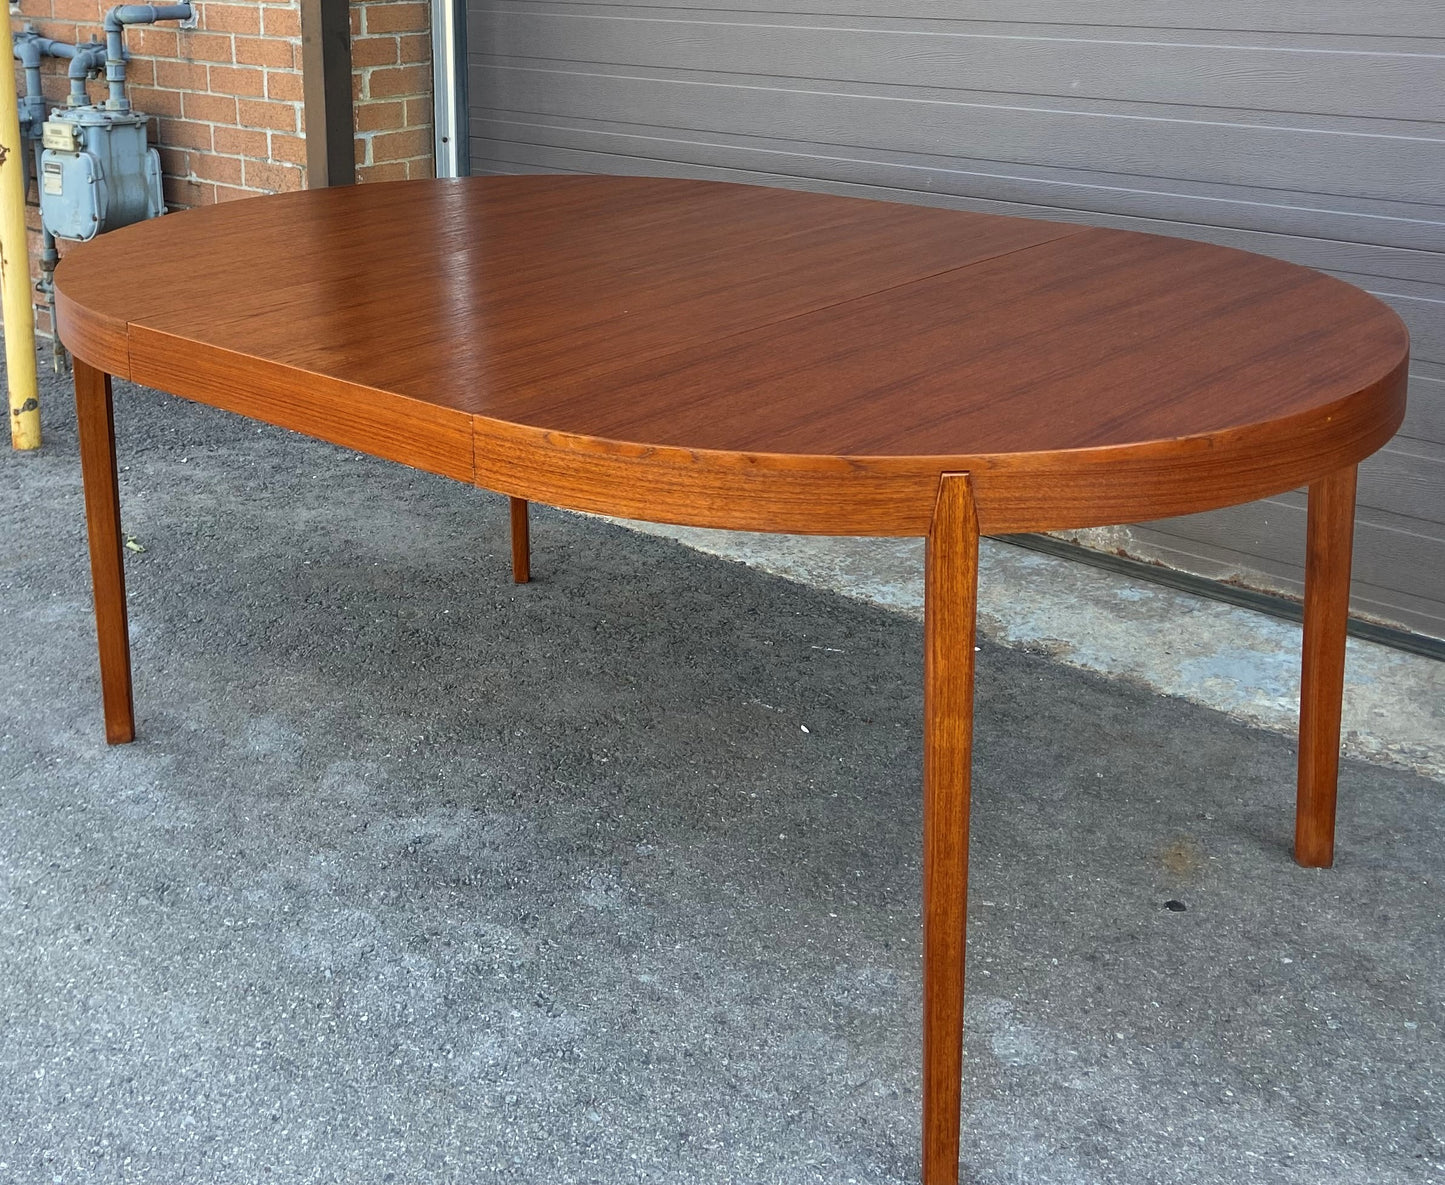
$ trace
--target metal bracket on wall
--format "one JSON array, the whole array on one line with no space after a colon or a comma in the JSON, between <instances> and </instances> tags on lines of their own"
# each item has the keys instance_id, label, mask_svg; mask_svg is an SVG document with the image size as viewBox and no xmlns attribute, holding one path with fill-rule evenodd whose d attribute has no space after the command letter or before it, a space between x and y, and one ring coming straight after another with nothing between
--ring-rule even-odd
<instances>
[{"instance_id":1,"label":"metal bracket on wall","mask_svg":"<svg viewBox=\"0 0 1445 1185\"><path fill-rule=\"evenodd\" d=\"M350 8L348 0L300 0L304 116L305 120L308 188L317 188L356 182L350 36Z\"/></svg>"}]
</instances>

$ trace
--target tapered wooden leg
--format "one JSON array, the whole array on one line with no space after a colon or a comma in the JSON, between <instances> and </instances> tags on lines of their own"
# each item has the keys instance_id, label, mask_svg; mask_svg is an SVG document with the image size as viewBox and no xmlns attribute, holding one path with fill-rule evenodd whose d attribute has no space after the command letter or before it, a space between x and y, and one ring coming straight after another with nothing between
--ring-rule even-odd
<instances>
[{"instance_id":1,"label":"tapered wooden leg","mask_svg":"<svg viewBox=\"0 0 1445 1185\"><path fill-rule=\"evenodd\" d=\"M510 503L512 558L514 579L514 583L527 583L530 578L529 506L525 499L512 497Z\"/></svg>"},{"instance_id":2,"label":"tapered wooden leg","mask_svg":"<svg viewBox=\"0 0 1445 1185\"><path fill-rule=\"evenodd\" d=\"M944 474L926 547L923 865L924 964L923 1175L924 1185L954 1185L958 1180L964 979L977 574L979 536L971 484L967 474Z\"/></svg>"},{"instance_id":3,"label":"tapered wooden leg","mask_svg":"<svg viewBox=\"0 0 1445 1185\"><path fill-rule=\"evenodd\" d=\"M1309 487L1295 852L1296 862L1305 867L1329 867L1333 861L1336 799L1357 471L1352 465L1313 484Z\"/></svg>"},{"instance_id":4,"label":"tapered wooden leg","mask_svg":"<svg viewBox=\"0 0 1445 1185\"><path fill-rule=\"evenodd\" d=\"M126 743L135 739L128 630L110 376L75 358L73 364L81 460L98 640L106 737L110 744Z\"/></svg>"}]
</instances>

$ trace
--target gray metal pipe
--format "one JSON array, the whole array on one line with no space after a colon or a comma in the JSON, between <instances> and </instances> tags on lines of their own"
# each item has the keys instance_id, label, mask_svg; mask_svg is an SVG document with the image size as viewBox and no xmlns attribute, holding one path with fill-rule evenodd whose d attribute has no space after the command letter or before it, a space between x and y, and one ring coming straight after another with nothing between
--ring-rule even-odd
<instances>
[{"instance_id":1,"label":"gray metal pipe","mask_svg":"<svg viewBox=\"0 0 1445 1185\"><path fill-rule=\"evenodd\" d=\"M40 126L45 122L45 105L40 67L42 58L49 57L74 59L77 53L77 47L36 35L28 25L13 41L13 55L23 68L25 76L25 92L22 102L21 121L30 125L26 135L38 138Z\"/></svg>"},{"instance_id":2,"label":"gray metal pipe","mask_svg":"<svg viewBox=\"0 0 1445 1185\"><path fill-rule=\"evenodd\" d=\"M106 13L103 22L106 38L105 70L108 87L107 110L128 111L131 106L125 90L126 68L123 31L126 26L172 20L190 20L194 14L191 3L172 4L128 4L115 6Z\"/></svg>"},{"instance_id":3,"label":"gray metal pipe","mask_svg":"<svg viewBox=\"0 0 1445 1185\"><path fill-rule=\"evenodd\" d=\"M123 26L134 24L149 24L161 21L190 19L193 14L191 3L170 4L128 4L115 6L105 14L103 25L107 33L120 32Z\"/></svg>"},{"instance_id":4,"label":"gray metal pipe","mask_svg":"<svg viewBox=\"0 0 1445 1185\"><path fill-rule=\"evenodd\" d=\"M54 273L59 261L56 238L50 230L42 224L41 234L42 246L39 261L40 277L35 286L48 317L52 368L56 374L61 373L64 354L64 347L58 336L54 279ZM33 143L35 173L38 187L43 177L42 159L43 147L38 136Z\"/></svg>"},{"instance_id":5,"label":"gray metal pipe","mask_svg":"<svg viewBox=\"0 0 1445 1185\"><path fill-rule=\"evenodd\" d=\"M74 47L67 47L74 51L68 71L70 85L70 93L67 100L69 106L84 106L89 102L85 87L86 80L91 73L101 71L105 65L107 53L105 46L98 42L93 42Z\"/></svg>"},{"instance_id":6,"label":"gray metal pipe","mask_svg":"<svg viewBox=\"0 0 1445 1185\"><path fill-rule=\"evenodd\" d=\"M25 93L22 103L22 121L28 120L32 126L29 135L39 138L39 129L46 117L40 68L41 60L46 57L69 60L68 74L70 91L67 102L70 107L88 104L85 86L87 77L104 69L106 58L106 47L96 40L76 45L38 36L29 27L14 37L13 54L25 71Z\"/></svg>"},{"instance_id":7,"label":"gray metal pipe","mask_svg":"<svg viewBox=\"0 0 1445 1185\"><path fill-rule=\"evenodd\" d=\"M38 68L40 58L46 56L73 59L79 50L77 46L32 34L22 33L15 37L15 57L28 68L33 64Z\"/></svg>"},{"instance_id":8,"label":"gray metal pipe","mask_svg":"<svg viewBox=\"0 0 1445 1185\"><path fill-rule=\"evenodd\" d=\"M13 40L13 55L23 68L25 77L25 92L21 102L20 122L30 125L24 130L27 135L34 135L33 129L44 122L44 103L41 86L40 63L44 52L41 46L42 38L22 33Z\"/></svg>"}]
</instances>

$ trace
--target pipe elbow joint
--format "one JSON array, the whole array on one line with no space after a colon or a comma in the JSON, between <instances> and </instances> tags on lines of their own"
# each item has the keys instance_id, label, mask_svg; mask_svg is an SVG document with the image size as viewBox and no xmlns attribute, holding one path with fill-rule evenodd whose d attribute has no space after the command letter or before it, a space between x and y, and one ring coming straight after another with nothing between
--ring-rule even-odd
<instances>
[{"instance_id":1,"label":"pipe elbow joint","mask_svg":"<svg viewBox=\"0 0 1445 1185\"><path fill-rule=\"evenodd\" d=\"M103 19L103 28L108 33L120 33L125 25L136 23L150 23L154 20L153 16L148 19L140 14L146 10L153 11L154 5L129 4L131 5L116 5L107 10Z\"/></svg>"},{"instance_id":2,"label":"pipe elbow joint","mask_svg":"<svg viewBox=\"0 0 1445 1185\"><path fill-rule=\"evenodd\" d=\"M15 37L13 44L13 57L20 62L23 68L30 69L39 68L42 56L41 39L31 34L22 34Z\"/></svg>"},{"instance_id":3,"label":"pipe elbow joint","mask_svg":"<svg viewBox=\"0 0 1445 1185\"><path fill-rule=\"evenodd\" d=\"M70 80L83 82L93 73L99 72L105 65L105 51L103 47L95 47L81 46L71 59L67 72Z\"/></svg>"},{"instance_id":4,"label":"pipe elbow joint","mask_svg":"<svg viewBox=\"0 0 1445 1185\"><path fill-rule=\"evenodd\" d=\"M129 4L117 5L108 10L104 16L103 27L107 33L118 33L128 24L150 24L164 20L190 20L194 14L191 3L161 4Z\"/></svg>"}]
</instances>

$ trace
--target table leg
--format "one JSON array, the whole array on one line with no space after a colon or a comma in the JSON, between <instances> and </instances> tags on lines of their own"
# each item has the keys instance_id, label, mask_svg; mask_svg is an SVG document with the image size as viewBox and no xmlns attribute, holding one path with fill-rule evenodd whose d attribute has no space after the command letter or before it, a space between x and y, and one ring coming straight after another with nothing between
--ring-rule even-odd
<instances>
[{"instance_id":1,"label":"table leg","mask_svg":"<svg viewBox=\"0 0 1445 1185\"><path fill-rule=\"evenodd\" d=\"M525 499L511 497L510 503L512 558L514 578L515 583L527 583L530 579L529 504Z\"/></svg>"},{"instance_id":2,"label":"table leg","mask_svg":"<svg viewBox=\"0 0 1445 1185\"><path fill-rule=\"evenodd\" d=\"M106 738L110 744L126 743L135 739L123 554L115 453L111 377L75 357L73 364L80 450L100 662Z\"/></svg>"},{"instance_id":3,"label":"table leg","mask_svg":"<svg viewBox=\"0 0 1445 1185\"><path fill-rule=\"evenodd\" d=\"M967 474L944 474L926 546L923 867L924 964L923 1067L923 1180L926 1185L955 1185L958 1179L962 1056L962 1037L977 575L979 532L970 479Z\"/></svg>"},{"instance_id":4,"label":"table leg","mask_svg":"<svg viewBox=\"0 0 1445 1185\"><path fill-rule=\"evenodd\" d=\"M1357 467L1352 465L1309 486L1295 851L1296 862L1305 867L1329 867L1333 862L1336 798L1356 488Z\"/></svg>"}]
</instances>

